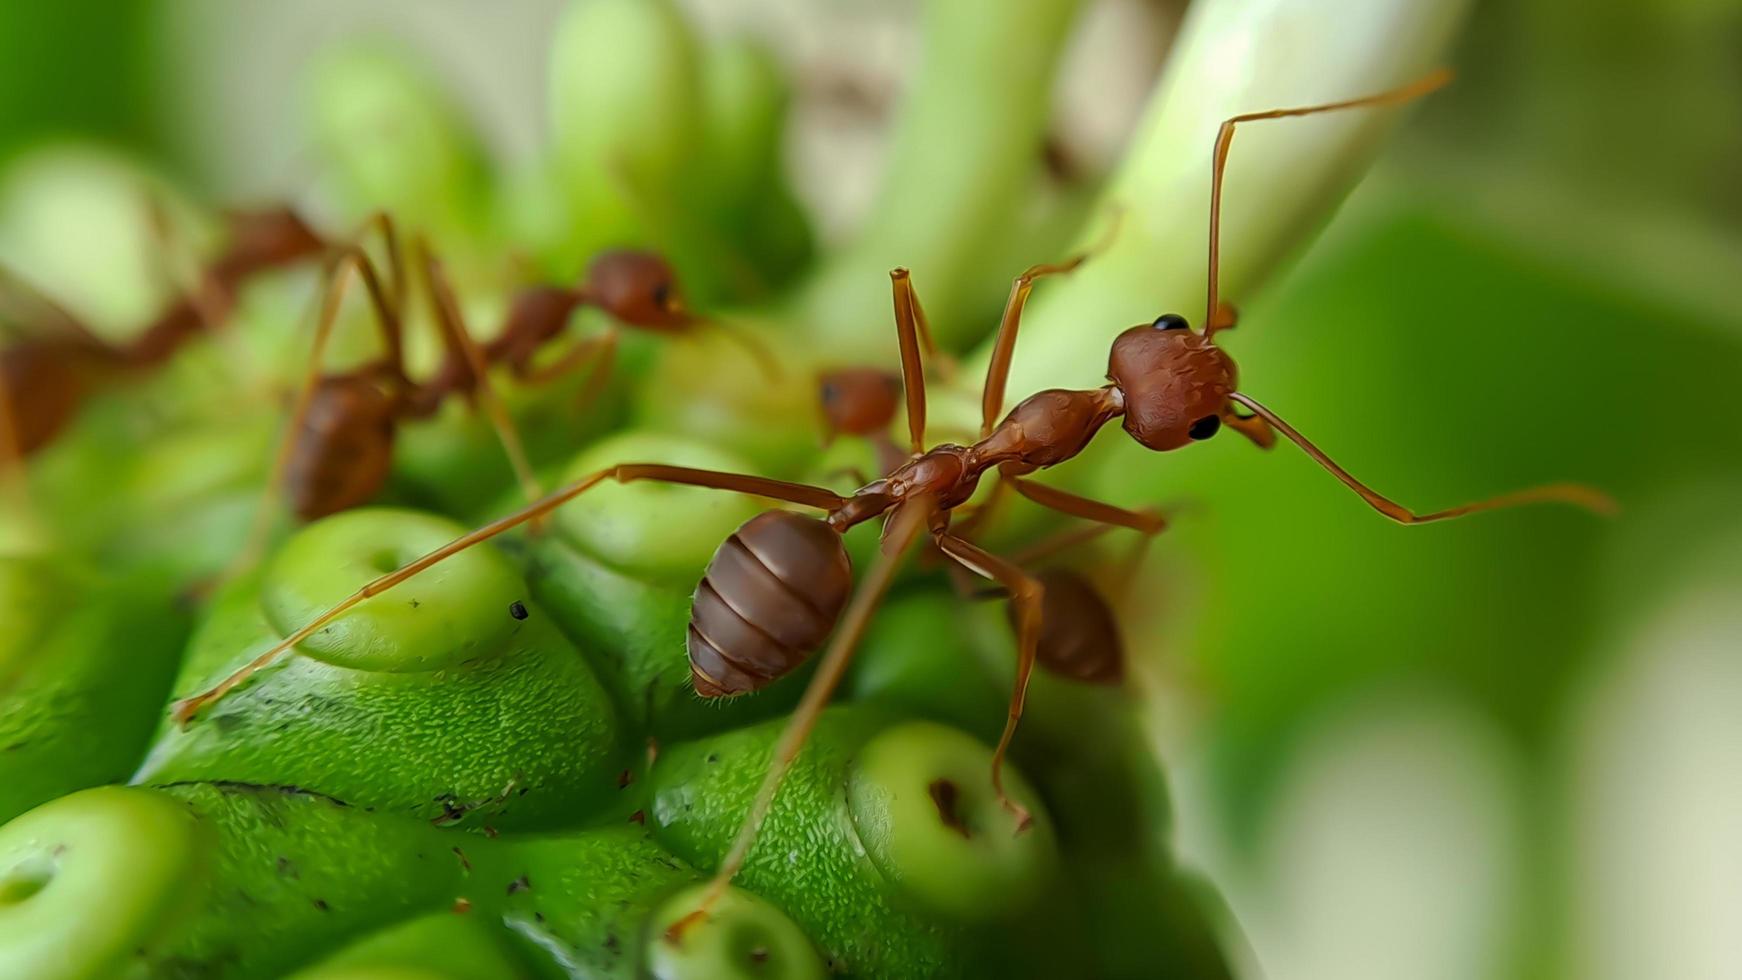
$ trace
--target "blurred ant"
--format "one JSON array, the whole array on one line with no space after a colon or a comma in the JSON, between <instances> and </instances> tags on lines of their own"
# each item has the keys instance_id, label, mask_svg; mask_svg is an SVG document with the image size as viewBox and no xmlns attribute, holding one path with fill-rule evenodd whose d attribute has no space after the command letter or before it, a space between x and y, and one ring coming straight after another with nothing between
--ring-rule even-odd
<instances>
[{"instance_id":1,"label":"blurred ant","mask_svg":"<svg viewBox=\"0 0 1742 980\"><path fill-rule=\"evenodd\" d=\"M446 352L431 378L418 383L406 373L403 336L406 295L397 238L391 220L380 220L388 267L386 280L366 253L353 245L339 250L331 270L307 372L267 485L268 500L282 488L297 519L308 522L373 500L387 482L399 422L431 417L452 394L473 399L489 419L528 500L542 492L510 416L487 378L491 366L504 364L517 380L540 383L593 362L586 388L607 375L617 340L617 328L580 340L549 365L536 365L538 354L565 331L570 317L582 304L596 307L622 326L675 335L705 322L687 310L673 268L662 257L644 251L618 250L602 253L590 262L581 286L528 286L514 295L499 335L482 346L474 340L439 261L420 238L414 241L415 262ZM341 373L322 374L320 365L352 272L363 281L384 351L378 359ZM273 513L269 504L261 508L247 542L232 567L250 565L262 547Z\"/></svg>"},{"instance_id":2,"label":"blurred ant","mask_svg":"<svg viewBox=\"0 0 1742 980\"><path fill-rule=\"evenodd\" d=\"M1521 503L1557 500L1608 513L1613 502L1594 489L1562 483L1426 514L1412 512L1359 482L1269 409L1237 389L1234 362L1212 341L1215 331L1233 326L1231 313L1217 301L1219 214L1223 173L1234 128L1243 122L1402 102L1436 89L1450 79L1443 70L1396 90L1349 101L1236 116L1221 124L1212 156L1209 285L1205 329L1195 333L1182 316L1167 314L1119 333L1111 344L1107 385L1087 390L1050 389L1031 395L998 420L1021 311L1035 279L1074 267L1075 262L1033 267L1016 278L999 330L984 390L981 438L972 445L924 445L925 396L913 285L905 269L891 272L912 458L847 496L816 486L746 475L648 463L621 464L596 471L508 517L495 521L366 584L204 693L174 703L172 715L183 724L284 652L357 605L452 556L555 509L603 483L646 480L727 490L821 510L821 520L777 508L752 518L720 546L697 589L688 634L688 652L697 693L710 698L754 691L787 672L829 640L813 679L789 721L746 818L697 909L667 931L674 942L688 925L703 918L744 864L784 776L830 699L878 602L891 585L903 554L925 534L947 557L1010 592L1018 629L1018 662L1006 723L993 757L991 781L1020 832L1029 815L1002 790L1001 765L1020 716L1044 625L1045 583L950 530L951 512L969 500L983 475L994 470L1023 497L1073 517L1143 531L1155 527L1155 517L1026 480L1027 475L1078 456L1102 427L1118 418L1127 434L1149 450L1166 451L1211 438L1224 424L1262 445L1273 427L1383 514L1403 524L1420 524ZM848 528L882 517L883 550L852 593L852 570L841 536Z\"/></svg>"},{"instance_id":3,"label":"blurred ant","mask_svg":"<svg viewBox=\"0 0 1742 980\"><path fill-rule=\"evenodd\" d=\"M484 347L487 362L505 364L517 380L542 382L592 361L583 399L590 398L614 364L622 326L662 336L686 336L703 327L718 329L746 349L766 375L778 378L779 370L769 351L754 339L721 320L703 317L690 311L678 285L676 271L662 256L642 250L618 249L601 253L591 260L579 285L540 285L524 288L513 298L501 333ZM603 312L612 323L602 333L579 340L549 365L535 367L535 358L544 347L563 332L574 313L586 305Z\"/></svg>"},{"instance_id":4,"label":"blurred ant","mask_svg":"<svg viewBox=\"0 0 1742 980\"><path fill-rule=\"evenodd\" d=\"M46 326L46 336L24 340L0 350L0 432L0 450L13 459L30 455L53 440L95 390L120 377L160 367L190 339L217 322L242 284L256 274L305 260L331 247L286 208L229 214L229 242L200 273L201 289L177 296L131 341L113 344L98 337L78 319L14 275L0 271L0 305L9 320ZM153 207L153 226L162 235L161 208Z\"/></svg>"}]
</instances>

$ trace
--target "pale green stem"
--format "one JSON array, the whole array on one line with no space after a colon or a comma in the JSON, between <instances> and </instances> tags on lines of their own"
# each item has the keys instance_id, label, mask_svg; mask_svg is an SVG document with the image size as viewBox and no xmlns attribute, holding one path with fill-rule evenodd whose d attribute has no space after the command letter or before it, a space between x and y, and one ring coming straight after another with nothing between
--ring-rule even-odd
<instances>
[{"instance_id":1,"label":"pale green stem","mask_svg":"<svg viewBox=\"0 0 1742 980\"><path fill-rule=\"evenodd\" d=\"M1008 391L1013 399L1048 386L1091 386L1104 374L1109 339L1120 330L1174 310L1201 327L1205 303L1211 147L1221 120L1238 113L1351 98L1395 87L1438 67L1468 4L1463 0L1202 0L1193 7L1129 154L1106 195L1103 210L1123 209L1123 224L1112 246L1071 278L1040 283L1024 320ZM1360 111L1244 125L1233 145L1225 188L1222 242L1222 296L1239 305L1284 258L1303 247L1365 171L1397 110ZM1101 234L1101 222L1091 222L1081 237L1085 246ZM966 377L977 379L986 360L983 350Z\"/></svg>"},{"instance_id":2,"label":"pale green stem","mask_svg":"<svg viewBox=\"0 0 1742 980\"><path fill-rule=\"evenodd\" d=\"M888 271L899 264L911 269L938 338L946 344L971 338L987 328L968 315L987 242L1009 233L1023 196L1032 183L1051 106L1051 86L1058 60L1082 0L935 0L925 6L921 63L895 132L881 191L858 239L827 263L797 302L794 316L820 345L828 345L840 359L888 360L893 352Z\"/></svg>"}]
</instances>

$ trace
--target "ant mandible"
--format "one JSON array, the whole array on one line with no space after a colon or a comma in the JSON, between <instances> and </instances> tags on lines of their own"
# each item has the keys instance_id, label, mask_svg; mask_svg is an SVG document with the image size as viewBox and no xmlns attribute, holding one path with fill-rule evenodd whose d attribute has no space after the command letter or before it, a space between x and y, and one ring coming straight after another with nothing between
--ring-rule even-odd
<instances>
[{"instance_id":1,"label":"ant mandible","mask_svg":"<svg viewBox=\"0 0 1742 980\"><path fill-rule=\"evenodd\" d=\"M1361 483L1270 410L1237 389L1234 363L1212 340L1232 319L1217 300L1217 259L1222 177L1234 130L1239 123L1404 102L1441 87L1450 77L1443 70L1402 88L1354 100L1235 116L1221 124L1212 155L1209 286L1205 328L1200 334L1174 313L1122 331L1111 344L1107 386L1084 390L1051 389L1035 393L997 421L1020 316L1034 280L1072 268L1075 262L1033 267L1017 277L1002 320L984 390L982 437L971 446L923 444L925 399L913 287L906 269L892 271L895 316L901 353L912 459L846 497L821 487L747 475L634 462L605 468L368 583L202 694L176 702L171 714L184 724L267 664L353 607L452 556L553 510L605 482L655 481L725 490L778 500L824 512L821 520L775 509L752 518L720 547L698 587L687 638L694 685L706 697L752 692L792 668L832 635L815 674L781 736L756 797L697 909L668 930L669 939L705 916L744 864L785 774L829 701L878 603L893 581L902 556L925 533L946 557L1005 588L1012 596L1018 633L1018 662L1007 719L992 760L992 782L1020 832L1029 817L1002 789L1001 766L1023 707L1041 633L1044 585L1027 571L950 531L950 513L971 498L982 476L993 469L1020 494L1046 507L1087 520L1144 530L1154 517L1025 480L1026 475L1078 456L1098 430L1116 418L1140 445L1161 452L1210 438L1225 424L1263 445L1273 427L1384 515L1402 524L1420 524L1528 502L1560 501L1607 513L1613 506L1605 495L1586 487L1561 483L1419 515ZM877 518L884 518L882 549L853 594L851 569L841 532Z\"/></svg>"}]
</instances>

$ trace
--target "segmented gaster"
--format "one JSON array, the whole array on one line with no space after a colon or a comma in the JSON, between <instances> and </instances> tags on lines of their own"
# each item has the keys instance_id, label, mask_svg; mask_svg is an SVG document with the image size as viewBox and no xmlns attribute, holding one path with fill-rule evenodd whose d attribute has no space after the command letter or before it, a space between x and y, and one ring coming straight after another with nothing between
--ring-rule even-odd
<instances>
[{"instance_id":1,"label":"segmented gaster","mask_svg":"<svg viewBox=\"0 0 1742 980\"><path fill-rule=\"evenodd\" d=\"M822 645L834 628L853 586L851 564L839 534L822 521L785 511L768 511L743 524L717 551L695 593L687 639L694 687L705 698L754 692L793 670Z\"/></svg>"}]
</instances>

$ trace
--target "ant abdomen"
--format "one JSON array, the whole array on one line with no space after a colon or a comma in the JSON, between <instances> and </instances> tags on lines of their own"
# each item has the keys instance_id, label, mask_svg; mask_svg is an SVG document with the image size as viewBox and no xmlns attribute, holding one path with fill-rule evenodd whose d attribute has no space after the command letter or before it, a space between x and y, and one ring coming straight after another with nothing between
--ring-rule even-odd
<instances>
[{"instance_id":1,"label":"ant abdomen","mask_svg":"<svg viewBox=\"0 0 1742 980\"><path fill-rule=\"evenodd\" d=\"M1108 602L1082 574L1063 568L1052 568L1037 574L1044 588L1042 620L1035 658L1043 668L1056 675L1096 684L1117 684L1124 678L1125 658L1122 640L1114 614Z\"/></svg>"},{"instance_id":2,"label":"ant abdomen","mask_svg":"<svg viewBox=\"0 0 1742 980\"><path fill-rule=\"evenodd\" d=\"M395 432L393 399L374 384L355 375L325 379L312 394L300 431L295 436L285 467L285 480L296 515L305 522L369 503L380 491L389 477Z\"/></svg>"},{"instance_id":3,"label":"ant abdomen","mask_svg":"<svg viewBox=\"0 0 1742 980\"><path fill-rule=\"evenodd\" d=\"M719 547L695 593L687 641L694 687L704 697L730 696L759 690L796 668L823 644L834 628L852 588L852 567L840 534L821 521L784 510L764 511L740 527Z\"/></svg>"}]
</instances>

